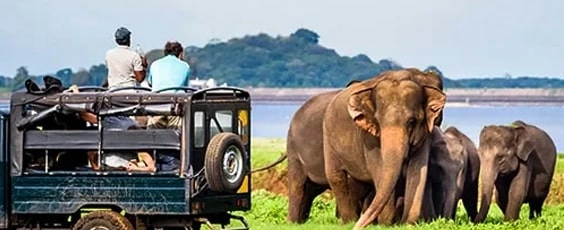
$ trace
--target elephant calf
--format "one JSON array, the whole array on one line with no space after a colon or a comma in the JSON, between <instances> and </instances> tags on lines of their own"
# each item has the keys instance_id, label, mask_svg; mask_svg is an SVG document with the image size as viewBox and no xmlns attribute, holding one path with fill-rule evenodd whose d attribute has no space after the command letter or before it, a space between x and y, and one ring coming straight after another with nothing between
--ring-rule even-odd
<instances>
[{"instance_id":1,"label":"elephant calf","mask_svg":"<svg viewBox=\"0 0 564 230\"><path fill-rule=\"evenodd\" d=\"M439 217L445 217L451 219L455 218L457 203L461 198L469 217L473 220L477 213L478 180L479 166L479 159L476 147L470 139L456 128L451 126L443 132L439 128L435 128L433 132L432 141L433 141L429 165L430 173L430 179L434 210Z\"/></svg>"},{"instance_id":2,"label":"elephant calf","mask_svg":"<svg viewBox=\"0 0 564 230\"><path fill-rule=\"evenodd\" d=\"M433 130L431 154L429 165L429 171L433 201L435 211L438 216L454 219L458 202L462 195L463 190L466 177L467 163L468 155L466 150L459 139L447 133L443 133L437 126Z\"/></svg>"},{"instance_id":3,"label":"elephant calf","mask_svg":"<svg viewBox=\"0 0 564 230\"><path fill-rule=\"evenodd\" d=\"M475 222L483 222L489 210L494 184L497 191L496 198L497 204L504 214L504 220L509 221L518 219L522 203L528 203L530 208L529 219L541 216L542 206L549 192L556 161L556 147L550 136L544 131L537 127L518 120L510 126L489 125L482 129L480 135L479 153L481 162L482 198L479 212Z\"/></svg>"}]
</instances>

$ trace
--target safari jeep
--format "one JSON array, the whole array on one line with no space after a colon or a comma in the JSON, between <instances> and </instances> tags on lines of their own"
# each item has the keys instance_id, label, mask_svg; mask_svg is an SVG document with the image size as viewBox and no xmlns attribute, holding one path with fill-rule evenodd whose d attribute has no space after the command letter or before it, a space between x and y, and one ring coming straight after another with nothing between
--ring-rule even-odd
<instances>
[{"instance_id":1,"label":"safari jeep","mask_svg":"<svg viewBox=\"0 0 564 230\"><path fill-rule=\"evenodd\" d=\"M247 211L251 208L250 147L250 94L245 90L227 87L196 90L191 88L170 88L161 92L152 92L145 88L126 88L111 90L94 87L79 87L80 92L74 93L67 90L54 93L44 92L14 92L11 97L10 106L0 110L0 168L2 175L0 194L0 229L75 229L80 230L181 229L220 228L249 229L243 217L232 214L233 211ZM181 128L159 129L140 126L136 129L105 128L101 119L113 116L126 116L136 118L156 116L178 116L181 120ZM155 161L156 171L145 172L129 171L105 166L106 155L113 152L146 152ZM79 114L88 112L97 116L99 122L92 124L80 118ZM97 170L90 164L89 153L95 153ZM170 162L177 162L172 168Z\"/></svg>"}]
</instances>

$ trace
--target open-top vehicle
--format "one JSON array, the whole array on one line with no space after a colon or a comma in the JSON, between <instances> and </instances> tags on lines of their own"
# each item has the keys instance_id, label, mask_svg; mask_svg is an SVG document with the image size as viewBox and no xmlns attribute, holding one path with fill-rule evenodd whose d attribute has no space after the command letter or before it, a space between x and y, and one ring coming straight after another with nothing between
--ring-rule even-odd
<instances>
[{"instance_id":1,"label":"open-top vehicle","mask_svg":"<svg viewBox=\"0 0 564 230\"><path fill-rule=\"evenodd\" d=\"M200 229L202 225L220 224L227 227L233 218L242 222L240 229L249 229L242 216L233 215L231 211L245 211L251 208L250 147L250 95L246 90L229 87L220 87L197 90L190 88L178 88L166 89L175 91L150 92L148 88L126 88L110 90L96 87L79 87L80 93L73 93L67 90L52 93L48 90L35 92L16 92L12 94L9 108L0 110L0 169L3 175L0 184L0 229L30 228L45 229L178 229ZM181 118L181 129L158 129L142 127L138 129L115 129L103 127L102 122L90 124L77 115L84 112L97 115L99 121L108 116L177 116ZM156 163L156 172L132 172L105 167L105 152L138 152L149 152ZM88 152L96 152L99 169L94 171L88 160ZM172 161L179 162L175 167L168 167Z\"/></svg>"}]
</instances>

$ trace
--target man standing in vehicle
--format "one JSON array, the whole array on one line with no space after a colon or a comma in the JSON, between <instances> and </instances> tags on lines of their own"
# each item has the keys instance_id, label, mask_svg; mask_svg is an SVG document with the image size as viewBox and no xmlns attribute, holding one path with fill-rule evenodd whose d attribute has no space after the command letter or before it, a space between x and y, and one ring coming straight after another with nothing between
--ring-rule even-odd
<instances>
[{"instance_id":1,"label":"man standing in vehicle","mask_svg":"<svg viewBox=\"0 0 564 230\"><path fill-rule=\"evenodd\" d=\"M183 87L188 86L190 75L190 67L187 62L183 61L183 56L184 50L181 44L176 41L169 41L165 44L164 53L165 56L155 61L151 65L150 72L148 78L148 82L154 91L158 91L170 87Z\"/></svg>"},{"instance_id":2,"label":"man standing in vehicle","mask_svg":"<svg viewBox=\"0 0 564 230\"><path fill-rule=\"evenodd\" d=\"M114 34L117 45L116 47L109 50L106 53L105 61L108 69L108 76L107 78L108 88L133 87L138 86L145 78L145 70L147 66L147 61L145 57L142 57L137 53L129 49L131 42L131 33L126 27L119 27ZM109 128L119 128L126 129L138 125L136 121L126 116L106 116L102 121L104 127Z\"/></svg>"},{"instance_id":3,"label":"man standing in vehicle","mask_svg":"<svg viewBox=\"0 0 564 230\"><path fill-rule=\"evenodd\" d=\"M170 41L165 44L164 52L165 56L155 61L151 64L148 82L151 86L153 91L160 91L160 90L172 87L187 87L189 83L190 73L190 66L186 62L182 60L183 58L184 49L180 43L176 41ZM180 117L174 116L154 116L149 119L148 124L148 128L179 128L181 123ZM178 92L182 90L174 90Z\"/></svg>"},{"instance_id":4,"label":"man standing in vehicle","mask_svg":"<svg viewBox=\"0 0 564 230\"><path fill-rule=\"evenodd\" d=\"M107 79L109 88L124 87L135 87L145 79L145 70L147 66L147 61L145 57L142 57L137 53L129 49L131 44L131 33L126 27L119 27L115 33L115 41L118 45L116 47L111 49L106 52L105 62L108 69L108 75Z\"/></svg>"}]
</instances>

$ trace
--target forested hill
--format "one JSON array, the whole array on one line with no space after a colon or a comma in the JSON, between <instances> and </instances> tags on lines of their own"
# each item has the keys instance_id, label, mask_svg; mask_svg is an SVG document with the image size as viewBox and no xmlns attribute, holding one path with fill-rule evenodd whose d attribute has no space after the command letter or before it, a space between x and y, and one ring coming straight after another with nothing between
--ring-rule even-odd
<instances>
[{"instance_id":1,"label":"forested hill","mask_svg":"<svg viewBox=\"0 0 564 230\"><path fill-rule=\"evenodd\" d=\"M219 83L243 87L342 87L351 80L356 79L360 80L372 77L383 71L404 68L400 64L388 59L372 60L362 53L352 57L339 55L335 50L318 44L320 37L316 32L302 28L287 36L279 36L275 37L265 34L250 35L240 38L234 38L227 41L220 41L213 39L203 47L188 46L185 50L185 60L191 65L194 76L201 79L214 78ZM545 77L521 77L501 76L497 78L473 78L457 80L449 79L447 73L444 77L446 88L564 88L564 80ZM104 64L95 64L88 69L84 69L74 72L69 68L63 69L46 74L56 75L67 84L92 85L101 85L105 78L108 70ZM44 75L32 76L25 67L20 67L14 77L8 77L0 76L0 86L8 91L21 88L26 78L33 77L40 77ZM163 55L162 49L154 49L147 53L149 63ZM442 74L439 68L430 63L425 69L437 71Z\"/></svg>"}]
</instances>

